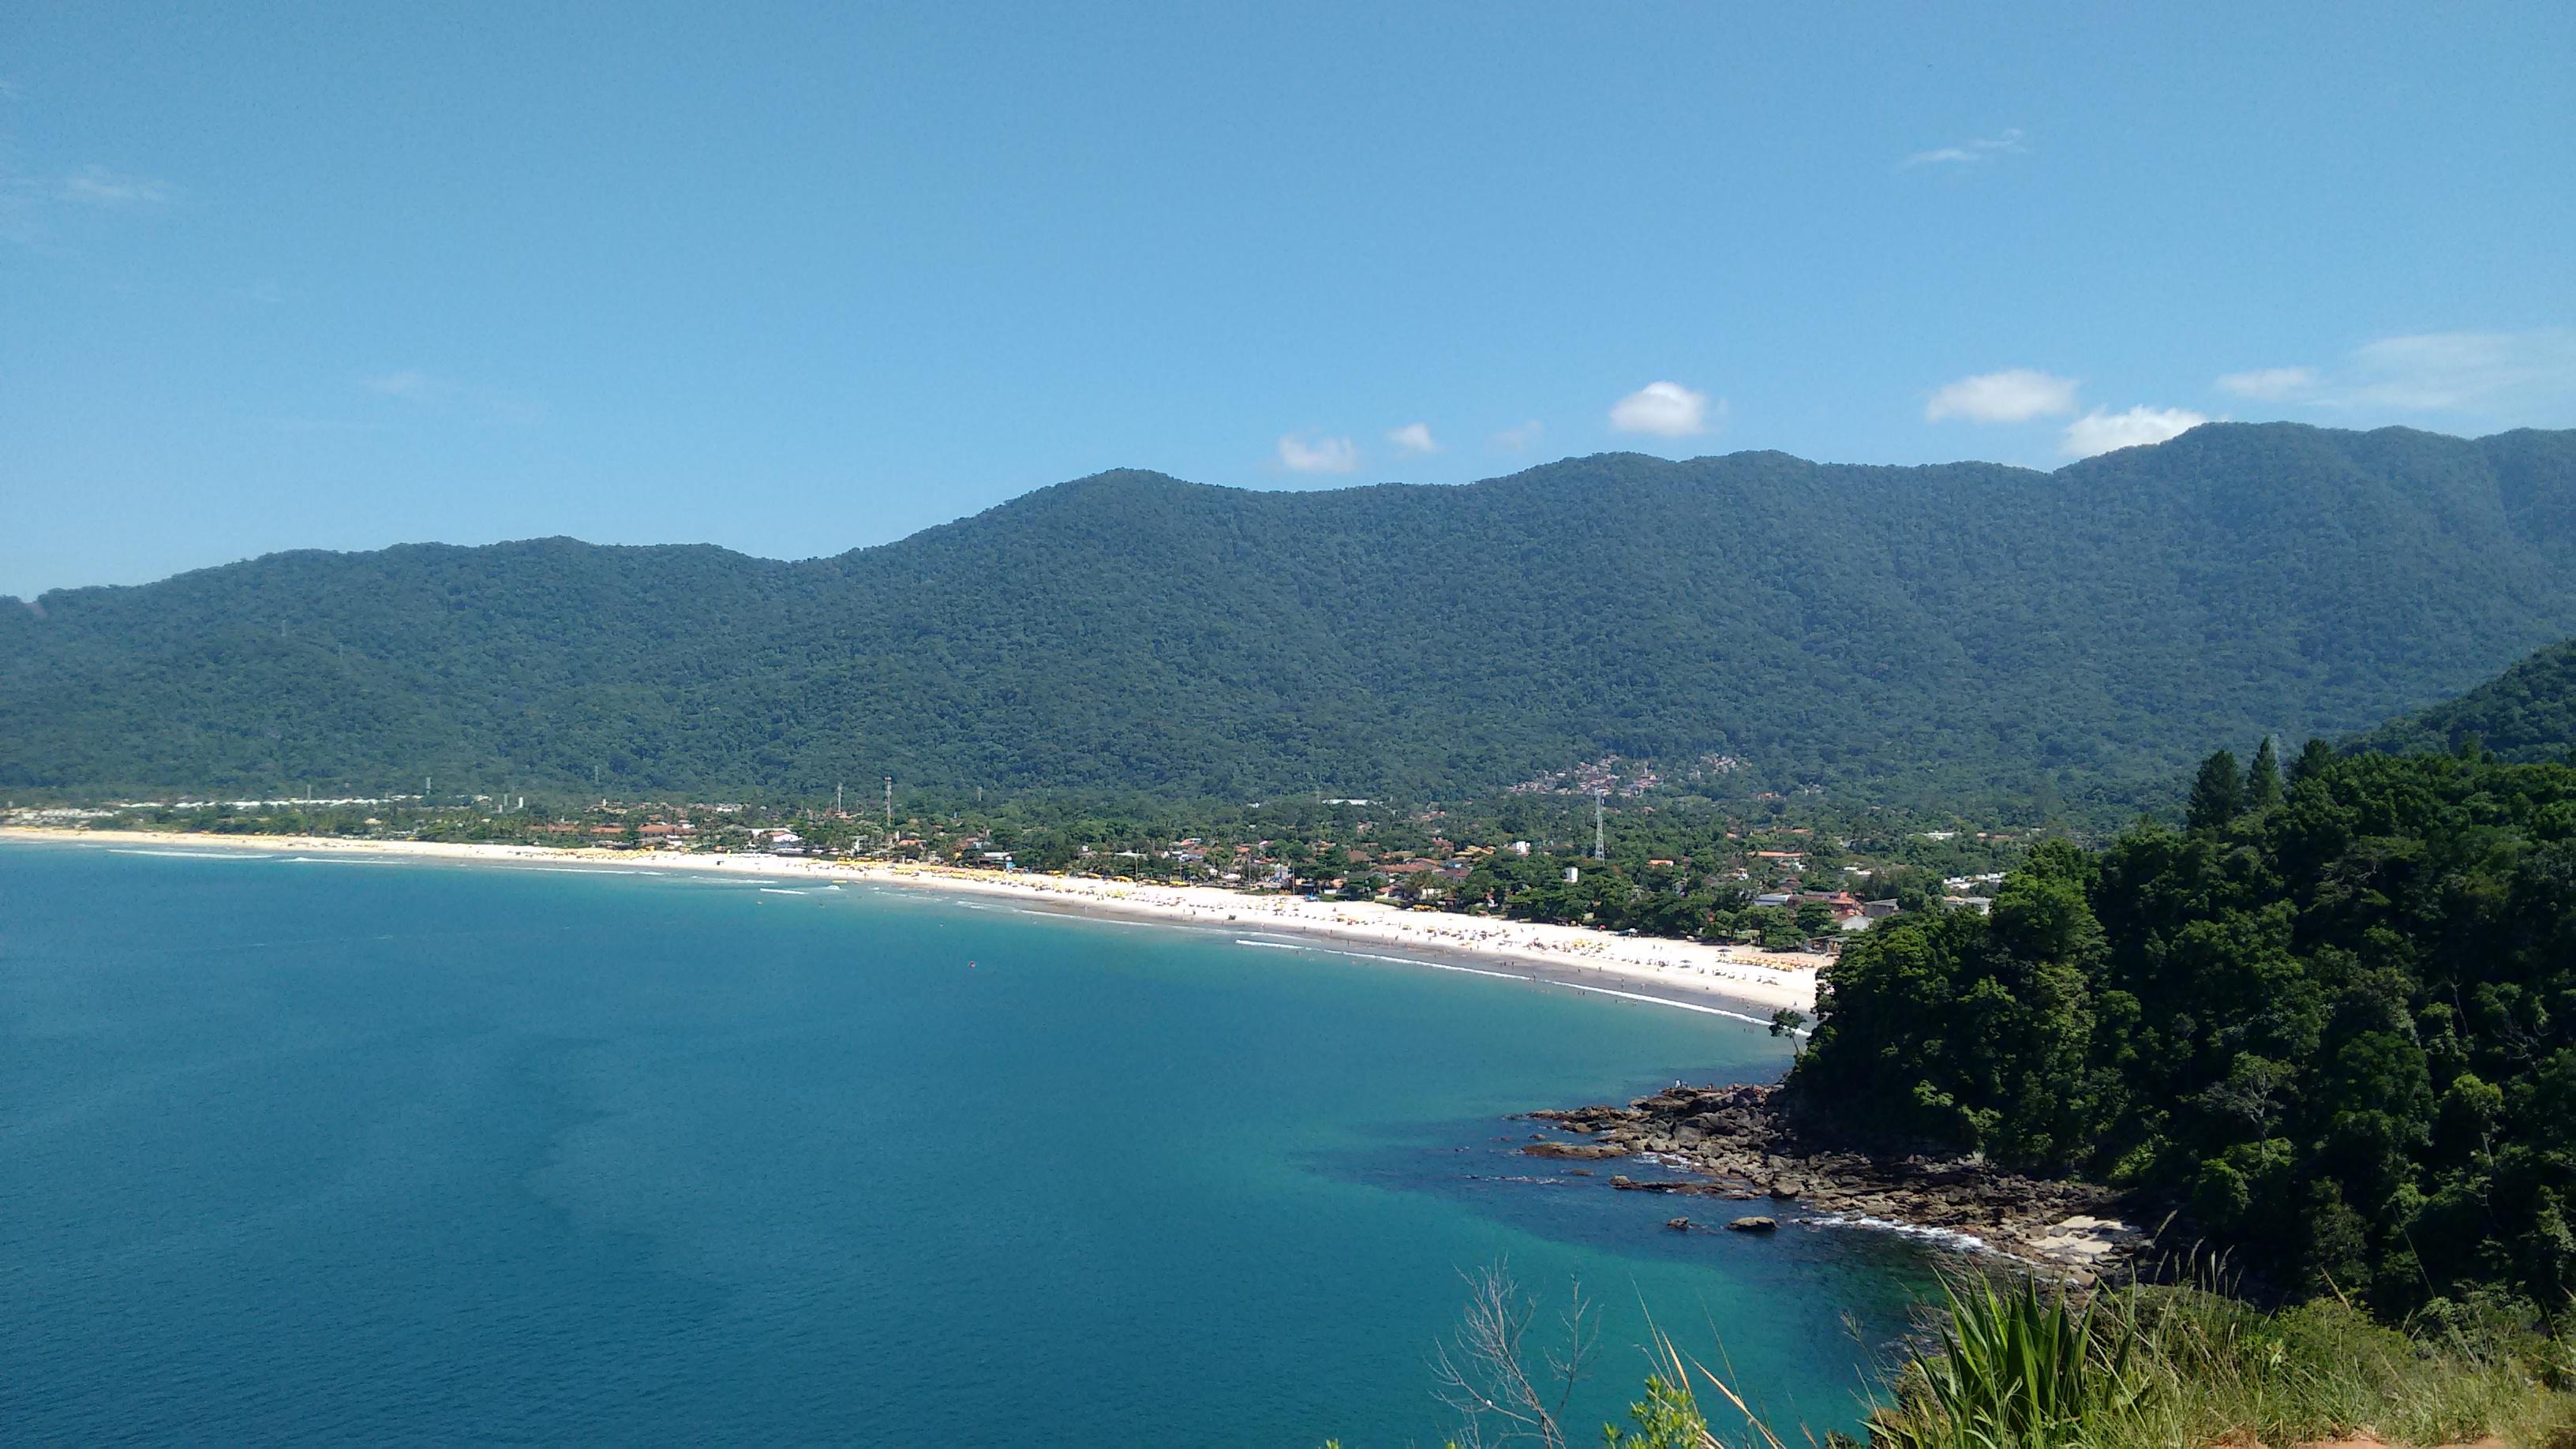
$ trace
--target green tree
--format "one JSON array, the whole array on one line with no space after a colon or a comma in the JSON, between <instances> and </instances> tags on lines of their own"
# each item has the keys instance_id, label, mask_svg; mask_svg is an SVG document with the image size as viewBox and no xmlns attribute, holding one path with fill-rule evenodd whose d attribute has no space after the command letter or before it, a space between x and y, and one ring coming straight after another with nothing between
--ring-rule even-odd
<instances>
[{"instance_id":1,"label":"green tree","mask_svg":"<svg viewBox=\"0 0 2576 1449\"><path fill-rule=\"evenodd\" d=\"M2311 738L2306 743L2290 770L2292 782L2303 781L2320 776L2331 766L2337 757L2334 748L2321 739Z\"/></svg>"},{"instance_id":2,"label":"green tree","mask_svg":"<svg viewBox=\"0 0 2576 1449\"><path fill-rule=\"evenodd\" d=\"M2282 783L2277 756L2272 738L2267 735L2261 741L2247 774L2245 793L2245 808L2253 810L2262 810L2279 803L2282 795Z\"/></svg>"},{"instance_id":3,"label":"green tree","mask_svg":"<svg viewBox=\"0 0 2576 1449\"><path fill-rule=\"evenodd\" d=\"M2245 776L2232 752L2221 749L2204 760L2188 798L2186 816L2189 827L2195 831L2213 829L2224 825L2243 812L2245 805Z\"/></svg>"},{"instance_id":4,"label":"green tree","mask_svg":"<svg viewBox=\"0 0 2576 1449\"><path fill-rule=\"evenodd\" d=\"M2275 1291L2353 1295L2389 1315L2499 1292L2566 1323L2576 1306L2576 964L2576 768L2439 754L2337 756L2308 749L2274 808L2227 814L2242 777L2221 756L2195 789L2193 832L2142 825L2094 856L2059 841L2040 844L1998 890L1989 917L1960 911L1884 922L1851 944L1822 985L1813 1034L1792 1070L1786 1104L1798 1116L1860 1136L1954 1151L1979 1150L2010 1166L2095 1174L2183 1211L2183 1226Z\"/></svg>"}]
</instances>

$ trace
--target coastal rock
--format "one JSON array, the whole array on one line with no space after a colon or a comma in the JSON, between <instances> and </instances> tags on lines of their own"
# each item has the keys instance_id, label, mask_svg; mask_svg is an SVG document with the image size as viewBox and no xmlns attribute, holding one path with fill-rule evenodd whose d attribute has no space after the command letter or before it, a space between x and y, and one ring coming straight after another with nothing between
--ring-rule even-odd
<instances>
[{"instance_id":1,"label":"coastal rock","mask_svg":"<svg viewBox=\"0 0 2576 1449\"><path fill-rule=\"evenodd\" d=\"M2092 1184L2028 1178L1974 1160L1907 1155L1873 1156L1838 1142L1809 1142L1775 1108L1776 1086L1741 1084L1725 1086L1674 1086L1622 1106L1607 1104L1525 1114L1559 1131L1523 1148L1535 1156L1586 1158L1654 1153L1664 1162L1694 1175L1693 1180L1648 1182L1614 1174L1609 1186L1625 1191L1704 1195L1731 1201L1796 1201L1813 1218L1942 1229L2085 1282L2140 1254L2148 1239L2122 1218L2120 1194ZM1751 1233L1776 1230L1775 1219L1745 1217L1727 1225Z\"/></svg>"},{"instance_id":2,"label":"coastal rock","mask_svg":"<svg viewBox=\"0 0 2576 1449\"><path fill-rule=\"evenodd\" d=\"M1694 1230L1695 1224L1687 1216L1669 1218L1665 1225L1667 1229L1682 1232L1688 1232Z\"/></svg>"},{"instance_id":3,"label":"coastal rock","mask_svg":"<svg viewBox=\"0 0 2576 1449\"><path fill-rule=\"evenodd\" d=\"M1673 1181L1643 1181L1632 1179L1624 1175L1614 1175L1610 1180L1610 1185L1616 1190L1658 1193L1691 1193L1699 1191L1699 1185L1687 1182Z\"/></svg>"},{"instance_id":4,"label":"coastal rock","mask_svg":"<svg viewBox=\"0 0 2576 1449\"><path fill-rule=\"evenodd\" d=\"M1764 1234L1775 1232L1779 1226L1777 1220L1768 1216L1748 1216L1734 1219L1725 1224L1728 1230L1741 1233Z\"/></svg>"},{"instance_id":5,"label":"coastal rock","mask_svg":"<svg viewBox=\"0 0 2576 1449\"><path fill-rule=\"evenodd\" d=\"M1589 1143L1572 1143L1557 1141L1541 1141L1524 1144L1520 1149L1523 1154L1543 1158L1582 1160L1604 1159L1626 1155L1621 1148L1609 1144Z\"/></svg>"}]
</instances>

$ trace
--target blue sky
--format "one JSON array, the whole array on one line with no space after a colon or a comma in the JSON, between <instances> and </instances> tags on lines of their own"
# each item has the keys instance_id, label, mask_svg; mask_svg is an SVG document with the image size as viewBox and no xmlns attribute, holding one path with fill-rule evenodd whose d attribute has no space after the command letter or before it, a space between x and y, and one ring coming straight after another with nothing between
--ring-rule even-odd
<instances>
[{"instance_id":1,"label":"blue sky","mask_svg":"<svg viewBox=\"0 0 2576 1449\"><path fill-rule=\"evenodd\" d=\"M2572 6L1714 5L687 7L13 4L0 35L0 593L143 579L276 549L569 534L605 542L705 541L791 558L888 540L1062 479L1120 465L1252 488L1467 481L1567 455L1627 447L1674 457L1768 447L1839 462L1991 458L2041 467L2216 415L2462 432L2576 423L2576 5Z\"/></svg>"}]
</instances>

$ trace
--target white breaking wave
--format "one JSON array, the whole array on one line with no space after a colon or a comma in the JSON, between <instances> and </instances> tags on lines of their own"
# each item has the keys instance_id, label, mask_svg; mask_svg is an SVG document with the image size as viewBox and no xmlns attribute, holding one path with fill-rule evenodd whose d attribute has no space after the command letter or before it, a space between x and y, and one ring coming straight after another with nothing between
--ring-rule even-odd
<instances>
[{"instance_id":1,"label":"white breaking wave","mask_svg":"<svg viewBox=\"0 0 2576 1449\"><path fill-rule=\"evenodd\" d=\"M623 869L600 866L560 866L531 865L515 867L548 873L564 873L588 875L618 875L631 876L649 874L644 870L628 868Z\"/></svg>"},{"instance_id":2,"label":"white breaking wave","mask_svg":"<svg viewBox=\"0 0 2576 1449\"><path fill-rule=\"evenodd\" d=\"M1669 997L1620 990L1527 973L1494 970L1449 963L1371 953L1326 946L1237 938L1237 945L1296 950L1312 950L1351 958L1464 973L1504 980L1523 981L1686 1010L1761 1026L1769 1025L1768 1020L1732 1010L1677 1000Z\"/></svg>"},{"instance_id":3,"label":"white breaking wave","mask_svg":"<svg viewBox=\"0 0 2576 1449\"><path fill-rule=\"evenodd\" d=\"M1490 970L1454 964L1377 955L1367 953L1348 952L1342 953L1360 958L1489 977L1497 979L1539 982L1543 978L1517 973Z\"/></svg>"},{"instance_id":4,"label":"white breaking wave","mask_svg":"<svg viewBox=\"0 0 2576 1449\"><path fill-rule=\"evenodd\" d=\"M798 896L808 895L808 891L797 889L789 889L773 887L761 887L759 893Z\"/></svg>"},{"instance_id":5,"label":"white breaking wave","mask_svg":"<svg viewBox=\"0 0 2576 1449\"><path fill-rule=\"evenodd\" d=\"M1907 1224L1861 1215L1833 1215L1806 1220L1822 1226L1842 1226L1889 1233L1931 1243L1960 1252L1993 1252L1992 1246L1978 1236L1954 1230Z\"/></svg>"},{"instance_id":6,"label":"white breaking wave","mask_svg":"<svg viewBox=\"0 0 2576 1449\"><path fill-rule=\"evenodd\" d=\"M1573 982L1557 982L1572 989L1725 1017L1757 1025L1769 1025L1766 1019L1720 1008L1679 1001L1668 997L1623 991ZM1532 977L1528 979L1543 980L1547 978Z\"/></svg>"}]
</instances>

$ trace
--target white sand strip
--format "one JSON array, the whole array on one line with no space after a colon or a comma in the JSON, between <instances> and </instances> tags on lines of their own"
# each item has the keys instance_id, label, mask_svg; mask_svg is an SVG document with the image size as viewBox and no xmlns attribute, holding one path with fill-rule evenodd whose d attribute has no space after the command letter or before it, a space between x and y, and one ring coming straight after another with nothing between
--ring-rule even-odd
<instances>
[{"instance_id":1,"label":"white sand strip","mask_svg":"<svg viewBox=\"0 0 2576 1449\"><path fill-rule=\"evenodd\" d=\"M774 887L794 878L865 882L984 895L1049 907L1249 931L1276 931L1547 968L1543 977L1644 1001L1681 996L1812 1012L1819 956L1754 952L1702 943L1359 902L1329 901L1201 886L1142 884L1072 876L956 870L947 867L829 862L756 854L727 855L656 851L567 850L532 846L15 827L0 827L0 839L127 848L239 849L349 858L386 857L647 870L710 872L757 878Z\"/></svg>"}]
</instances>

